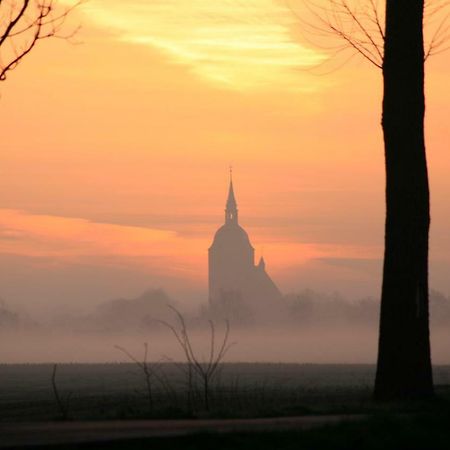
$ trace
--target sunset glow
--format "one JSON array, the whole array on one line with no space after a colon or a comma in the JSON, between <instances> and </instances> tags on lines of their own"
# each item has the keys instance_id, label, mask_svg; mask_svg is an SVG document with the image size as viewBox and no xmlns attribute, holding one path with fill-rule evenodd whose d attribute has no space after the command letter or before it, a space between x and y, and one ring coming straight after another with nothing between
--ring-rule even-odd
<instances>
[{"instance_id":1,"label":"sunset glow","mask_svg":"<svg viewBox=\"0 0 450 450\"><path fill-rule=\"evenodd\" d=\"M380 287L380 271L383 247L384 195L383 143L380 126L381 94L380 72L356 57L342 68L319 74L312 70L332 54L305 40L298 20L283 0L238 1L178 0L145 1L91 0L78 9L71 21L83 24L75 46L61 40L45 41L9 76L8 85L1 85L0 116L3 143L0 164L0 259L2 296L23 305L35 290L37 306L55 304L66 298L85 307L115 295L127 295L153 286L162 287L194 304L205 300L207 279L207 251L215 231L222 223L230 163L234 168L236 193L241 222L248 231L258 257L263 253L282 292L308 287L332 291L340 290L352 296L377 295ZM432 191L431 286L449 291L450 166L448 155L450 103L448 84L449 56L437 56L427 63L427 140ZM39 274L39 283L29 274L31 265ZM61 289L64 279L74 282ZM79 291L68 293L74 283Z\"/></svg>"}]
</instances>

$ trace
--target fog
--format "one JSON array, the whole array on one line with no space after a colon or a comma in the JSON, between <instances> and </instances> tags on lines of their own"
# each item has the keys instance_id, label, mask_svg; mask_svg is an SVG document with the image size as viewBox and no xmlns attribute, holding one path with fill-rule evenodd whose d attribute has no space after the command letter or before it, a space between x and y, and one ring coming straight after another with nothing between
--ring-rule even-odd
<instances>
[{"instance_id":1,"label":"fog","mask_svg":"<svg viewBox=\"0 0 450 450\"><path fill-rule=\"evenodd\" d=\"M310 363L376 363L377 329L356 327L345 329L341 328L273 329L234 330L231 335L231 340L235 343L224 360L231 362L275 362ZM12 331L0 333L2 343L0 356L2 363L48 363L59 362L64 363L81 362L85 363L106 362L129 362L128 358L113 346L122 345L139 359L143 356L143 342L149 342L149 359L156 361L163 360L167 357L182 361L183 355L170 333L124 334L90 334L55 332L37 332ZM449 344L450 330L439 328L432 332L432 351L434 364L450 364ZM205 333L193 333L199 355L206 355L209 336Z\"/></svg>"},{"instance_id":2,"label":"fog","mask_svg":"<svg viewBox=\"0 0 450 450\"><path fill-rule=\"evenodd\" d=\"M171 331L160 319L178 328L176 317L168 305L179 305L162 290L150 290L135 298L110 300L101 304L86 315L70 315L49 317L47 321L39 321L30 316L15 313L3 305L0 310L0 362L5 363L63 363L126 362L130 359L114 346L119 345L137 357L142 359L145 341L149 346L149 359L155 361L173 360L184 361L184 356ZM353 363L376 363L378 324L378 301L368 298L352 302L336 294L322 294L309 290L284 296L279 314L242 319L238 317L230 318L230 333L229 342L233 344L224 360L231 362ZM431 309L431 332L433 364L450 364L449 340L450 336L450 299L437 292L432 292L430 297ZM221 317L212 317L205 307L196 312L183 312L194 349L200 361L209 353L211 340L208 320L214 321L216 345L220 344L225 328L225 319Z\"/></svg>"}]
</instances>

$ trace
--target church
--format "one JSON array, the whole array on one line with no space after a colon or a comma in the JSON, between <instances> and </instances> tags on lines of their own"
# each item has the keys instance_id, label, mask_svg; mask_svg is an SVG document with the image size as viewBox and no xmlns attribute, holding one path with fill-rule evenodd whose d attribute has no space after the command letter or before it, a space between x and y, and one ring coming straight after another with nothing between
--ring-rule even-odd
<instances>
[{"instance_id":1,"label":"church","mask_svg":"<svg viewBox=\"0 0 450 450\"><path fill-rule=\"evenodd\" d=\"M234 192L232 176L230 172L230 179L228 195L225 211L225 222L216 232L211 246L208 251L209 283L209 304L211 310L215 315L241 321L245 321L266 316L279 309L282 295L278 288L267 273L264 258L260 258L259 262L255 265L254 249L251 244L247 232L240 226L237 204Z\"/></svg>"}]
</instances>

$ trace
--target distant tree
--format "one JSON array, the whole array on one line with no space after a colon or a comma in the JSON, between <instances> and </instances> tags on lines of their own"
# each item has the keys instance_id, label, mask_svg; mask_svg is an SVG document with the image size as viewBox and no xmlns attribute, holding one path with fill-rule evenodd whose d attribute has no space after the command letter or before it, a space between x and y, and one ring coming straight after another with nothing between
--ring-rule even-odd
<instances>
[{"instance_id":1,"label":"distant tree","mask_svg":"<svg viewBox=\"0 0 450 450\"><path fill-rule=\"evenodd\" d=\"M6 306L4 301L0 297L0 329L13 329L18 327L20 321L18 314L9 310Z\"/></svg>"},{"instance_id":2,"label":"distant tree","mask_svg":"<svg viewBox=\"0 0 450 450\"><path fill-rule=\"evenodd\" d=\"M29 52L34 48L38 41L51 37L69 39L73 37L77 30L68 31L63 29L66 19L72 10L80 4L79 2L67 7L58 6L57 0L0 0L0 81L5 81L8 72L14 69Z\"/></svg>"},{"instance_id":3,"label":"distant tree","mask_svg":"<svg viewBox=\"0 0 450 450\"><path fill-rule=\"evenodd\" d=\"M382 70L384 90L382 109L382 126L384 137L386 172L386 205L385 246L381 306L378 362L374 394L376 399L387 400L431 397L433 392L429 331L428 268L428 248L430 215L428 178L424 134L425 97L424 92L424 62L427 57L443 50L449 36L448 15L439 21L425 51L423 34L424 0L385 0L384 18L377 0L354 1L336 0L321 2L305 0L306 4L317 20L311 29L319 34L324 32L341 38L342 45L335 48L336 54L349 48L355 51ZM450 4L446 1L437 0L427 2L429 19L446 10Z\"/></svg>"}]
</instances>

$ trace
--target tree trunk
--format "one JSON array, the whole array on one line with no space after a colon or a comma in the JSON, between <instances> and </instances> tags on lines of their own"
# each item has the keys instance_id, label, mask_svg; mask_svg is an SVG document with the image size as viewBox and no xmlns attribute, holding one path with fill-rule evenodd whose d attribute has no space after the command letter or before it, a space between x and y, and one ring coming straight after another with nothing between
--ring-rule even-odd
<instances>
[{"instance_id":1,"label":"tree trunk","mask_svg":"<svg viewBox=\"0 0 450 450\"><path fill-rule=\"evenodd\" d=\"M381 305L378 361L374 395L377 400L390 400L432 397L433 389L429 335L428 286L428 240L430 219L429 214L429 191L424 136L424 114L425 110L424 87L423 10L425 0L386 0L385 51L383 65L384 92L382 125L384 134L386 169L386 199L387 209L385 233L385 248Z\"/></svg>"}]
</instances>

